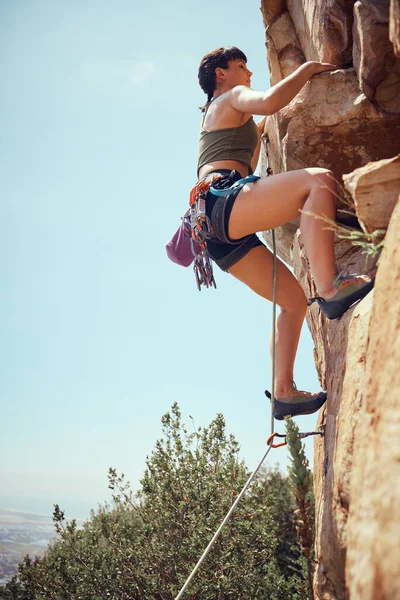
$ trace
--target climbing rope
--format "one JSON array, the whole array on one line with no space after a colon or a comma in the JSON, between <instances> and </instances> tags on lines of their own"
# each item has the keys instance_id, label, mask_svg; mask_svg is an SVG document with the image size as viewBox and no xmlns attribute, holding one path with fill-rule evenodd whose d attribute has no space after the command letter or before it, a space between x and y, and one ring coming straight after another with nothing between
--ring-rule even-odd
<instances>
[{"instance_id":1,"label":"climbing rope","mask_svg":"<svg viewBox=\"0 0 400 600\"><path fill-rule=\"evenodd\" d=\"M195 566L175 599L179 600L182 598L185 591L196 574L215 543L225 525L254 479L261 466L272 448L278 448L287 445L286 435L274 432L274 413L275 391L275 361L276 353L275 348L276 334L276 300L277 278L277 263L275 233L272 228L273 264L273 299L272 322L272 361L271 404L271 433L267 441L268 448L260 461L246 482L244 486L223 520L200 558ZM267 167L267 176L274 174L269 165L268 142L268 137L263 134L262 139L264 144ZM308 432L299 434L299 438L302 439L312 435L325 435L321 427L319 432ZM277 444L273 444L275 437L285 438L284 442Z\"/></svg>"},{"instance_id":2,"label":"climbing rope","mask_svg":"<svg viewBox=\"0 0 400 600\"><path fill-rule=\"evenodd\" d=\"M271 231L272 235L273 255L273 297L272 320L272 368L271 395L271 436L274 432L274 416L275 394L275 353L276 331L276 299L277 277L277 260L276 251L275 232L273 228Z\"/></svg>"}]
</instances>

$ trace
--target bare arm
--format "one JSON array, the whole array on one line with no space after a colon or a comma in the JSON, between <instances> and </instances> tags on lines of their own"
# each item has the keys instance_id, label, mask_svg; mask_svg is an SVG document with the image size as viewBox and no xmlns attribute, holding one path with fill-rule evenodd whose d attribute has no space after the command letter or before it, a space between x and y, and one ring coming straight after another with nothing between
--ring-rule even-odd
<instances>
[{"instance_id":1,"label":"bare arm","mask_svg":"<svg viewBox=\"0 0 400 600\"><path fill-rule=\"evenodd\" d=\"M300 91L310 78L314 75L327 71L331 71L337 69L335 65L310 61L300 66L296 71L265 92L256 92L245 86L237 86L231 90L230 97L230 103L232 107L241 112L262 115L272 115L288 104Z\"/></svg>"}]
</instances>

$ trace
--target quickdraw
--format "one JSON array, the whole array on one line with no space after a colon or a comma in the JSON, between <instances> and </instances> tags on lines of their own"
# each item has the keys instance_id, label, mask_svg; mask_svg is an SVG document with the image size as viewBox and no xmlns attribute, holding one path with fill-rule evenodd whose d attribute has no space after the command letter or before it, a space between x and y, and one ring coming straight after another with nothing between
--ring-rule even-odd
<instances>
[{"instance_id":1,"label":"quickdraw","mask_svg":"<svg viewBox=\"0 0 400 600\"><path fill-rule=\"evenodd\" d=\"M201 286L217 288L213 272L211 260L207 250L206 240L212 236L213 228L209 219L206 213L206 197L213 182L222 176L219 174L213 174L212 176L196 184L190 193L189 210L187 214L190 222L191 238L191 247L194 258L194 263L193 267L196 283L199 291L201 291ZM198 254L194 249L194 242L202 249Z\"/></svg>"},{"instance_id":2,"label":"quickdraw","mask_svg":"<svg viewBox=\"0 0 400 600\"><path fill-rule=\"evenodd\" d=\"M267 168L266 169L267 176L269 176L273 175L273 170L270 166L268 145L269 141L269 136L265 133L261 136L262 142L263 140L265 155Z\"/></svg>"},{"instance_id":3,"label":"quickdraw","mask_svg":"<svg viewBox=\"0 0 400 600\"><path fill-rule=\"evenodd\" d=\"M281 434L274 432L268 439L266 443L269 447L276 448L281 447L287 445L288 442L286 441L287 435L285 434ZM318 435L324 438L325 430L325 426L321 425L318 431L299 433L299 439L303 439L312 436ZM272 443L275 437L283 438L286 440L278 444L274 444Z\"/></svg>"}]
</instances>

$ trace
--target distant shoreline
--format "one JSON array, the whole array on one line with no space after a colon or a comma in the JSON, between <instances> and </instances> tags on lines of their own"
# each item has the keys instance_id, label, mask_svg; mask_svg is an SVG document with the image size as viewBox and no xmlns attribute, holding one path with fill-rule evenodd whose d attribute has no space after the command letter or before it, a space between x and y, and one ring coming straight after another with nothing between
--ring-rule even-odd
<instances>
[{"instance_id":1,"label":"distant shoreline","mask_svg":"<svg viewBox=\"0 0 400 600\"><path fill-rule=\"evenodd\" d=\"M52 516L48 514L38 513L30 511L18 509L6 508L0 507L0 514L5 513L10 513L15 514L13 513L22 514L28 516L41 517L52 520Z\"/></svg>"}]
</instances>

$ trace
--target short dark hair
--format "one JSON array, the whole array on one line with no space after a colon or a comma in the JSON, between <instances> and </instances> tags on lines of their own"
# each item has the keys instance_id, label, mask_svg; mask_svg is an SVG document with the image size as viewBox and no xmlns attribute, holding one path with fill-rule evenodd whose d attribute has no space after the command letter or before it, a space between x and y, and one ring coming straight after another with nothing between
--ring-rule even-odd
<instances>
[{"instance_id":1,"label":"short dark hair","mask_svg":"<svg viewBox=\"0 0 400 600\"><path fill-rule=\"evenodd\" d=\"M207 96L207 103L211 100L215 89L216 79L215 69L219 67L226 69L229 67L228 63L233 60L242 60L247 64L247 57L239 48L232 46L225 48L218 48L206 54L201 61L198 73L198 78L200 86Z\"/></svg>"}]
</instances>

